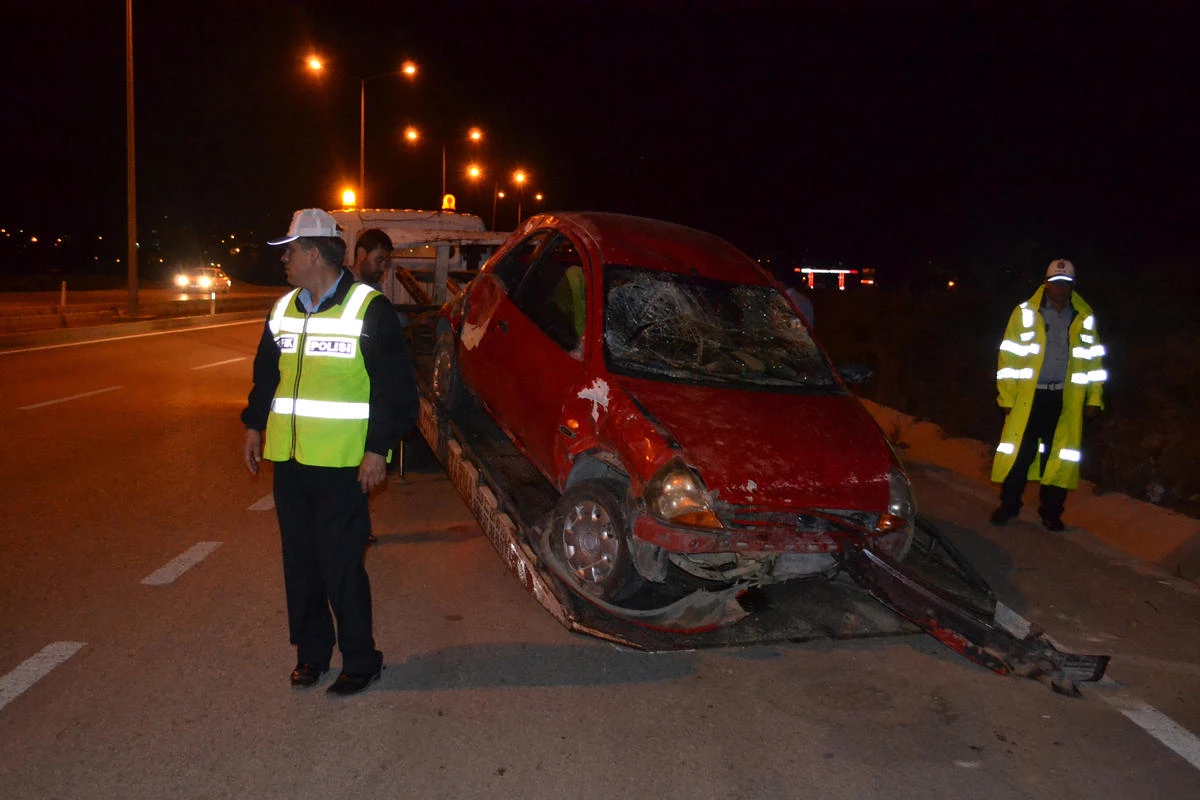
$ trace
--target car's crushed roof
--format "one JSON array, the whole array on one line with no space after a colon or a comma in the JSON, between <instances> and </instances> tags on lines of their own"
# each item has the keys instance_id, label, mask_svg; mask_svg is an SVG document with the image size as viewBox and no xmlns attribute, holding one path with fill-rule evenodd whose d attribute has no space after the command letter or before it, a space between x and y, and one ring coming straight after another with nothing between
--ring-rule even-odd
<instances>
[{"instance_id":1,"label":"car's crushed roof","mask_svg":"<svg viewBox=\"0 0 1200 800\"><path fill-rule=\"evenodd\" d=\"M604 212L567 212L547 214L532 218L526 225L527 230L543 225L565 224L588 236L598 248L605 263L631 265L697 275L703 277L749 284L767 284L771 282L766 272L736 247L714 235L679 224L635 216Z\"/></svg>"}]
</instances>

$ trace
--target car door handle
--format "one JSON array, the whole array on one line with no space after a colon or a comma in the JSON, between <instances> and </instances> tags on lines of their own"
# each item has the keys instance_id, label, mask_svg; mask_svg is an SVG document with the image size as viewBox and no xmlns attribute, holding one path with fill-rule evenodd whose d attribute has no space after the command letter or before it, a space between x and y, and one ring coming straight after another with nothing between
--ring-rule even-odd
<instances>
[{"instance_id":1,"label":"car door handle","mask_svg":"<svg viewBox=\"0 0 1200 800\"><path fill-rule=\"evenodd\" d=\"M508 322L501 320L496 323L495 328L501 332L507 333L509 329Z\"/></svg>"}]
</instances>

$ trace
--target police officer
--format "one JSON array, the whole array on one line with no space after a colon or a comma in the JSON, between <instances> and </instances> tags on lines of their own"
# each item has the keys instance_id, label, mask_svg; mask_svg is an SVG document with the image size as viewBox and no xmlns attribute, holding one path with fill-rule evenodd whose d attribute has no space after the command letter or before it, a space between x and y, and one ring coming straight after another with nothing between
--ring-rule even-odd
<instances>
[{"instance_id":1,"label":"police officer","mask_svg":"<svg viewBox=\"0 0 1200 800\"><path fill-rule=\"evenodd\" d=\"M1069 260L1057 259L1047 267L1044 284L1026 301L1013 310L999 351L997 381L999 406L1006 411L1006 419L993 462L992 480L1002 483L999 507L990 516L991 523L1002 526L1019 513L1026 480L1040 480L1039 515L1045 528L1056 533L1065 530L1061 517L1068 491L1079 484L1083 416L1095 416L1103 409L1102 388L1108 376L1103 366L1104 348L1099 339L1093 309L1074 291L1075 269Z\"/></svg>"},{"instance_id":2,"label":"police officer","mask_svg":"<svg viewBox=\"0 0 1200 800\"><path fill-rule=\"evenodd\" d=\"M268 244L286 246L281 258L288 282L295 288L275 303L265 326L254 362L253 387L241 419L246 427L243 455L247 468L256 475L262 458L274 463L273 488L282 541L284 574L291 642L297 649L297 663L289 678L294 687L312 687L329 667L335 642L342 655L342 672L326 691L335 695L355 694L380 677L382 658L373 638L370 587L363 556L370 533L367 494L382 483L393 444L412 428L417 416L417 394L410 355L392 305L378 292L358 282L344 266L345 246L334 218L318 208L296 211L286 237Z\"/></svg>"}]
</instances>

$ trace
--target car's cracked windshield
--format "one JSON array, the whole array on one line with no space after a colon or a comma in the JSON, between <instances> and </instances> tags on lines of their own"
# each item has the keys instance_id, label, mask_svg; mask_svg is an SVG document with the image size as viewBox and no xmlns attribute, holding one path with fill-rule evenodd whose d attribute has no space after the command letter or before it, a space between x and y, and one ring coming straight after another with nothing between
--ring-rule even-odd
<instances>
[{"instance_id":1,"label":"car's cracked windshield","mask_svg":"<svg viewBox=\"0 0 1200 800\"><path fill-rule=\"evenodd\" d=\"M780 389L827 389L838 386L829 365L784 295L772 287L731 283L682 274L608 264L605 269L605 351L610 370L622 374L725 386L732 385Z\"/></svg>"}]
</instances>

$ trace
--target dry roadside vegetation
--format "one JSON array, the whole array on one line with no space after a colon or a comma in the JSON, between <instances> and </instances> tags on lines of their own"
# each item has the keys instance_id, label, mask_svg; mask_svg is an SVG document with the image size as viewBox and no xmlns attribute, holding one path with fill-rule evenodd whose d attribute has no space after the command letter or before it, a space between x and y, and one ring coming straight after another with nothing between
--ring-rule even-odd
<instances>
[{"instance_id":1,"label":"dry roadside vegetation","mask_svg":"<svg viewBox=\"0 0 1200 800\"><path fill-rule=\"evenodd\" d=\"M1107 349L1106 411L1098 419L1085 421L1083 476L1101 491L1116 491L1200 518L1200 308L1200 274L1191 264L1154 272L1172 279L1147 281L1130 268L1119 280L1081 279L1077 289L1096 312L1099 333ZM939 425L947 435L996 442L1003 417L997 407L994 378L998 346L1011 308L1034 293L1035 283L985 290L889 291L885 290L819 291L812 293L818 336L837 364L863 361L874 367L874 377L857 391L868 399Z\"/></svg>"}]
</instances>

